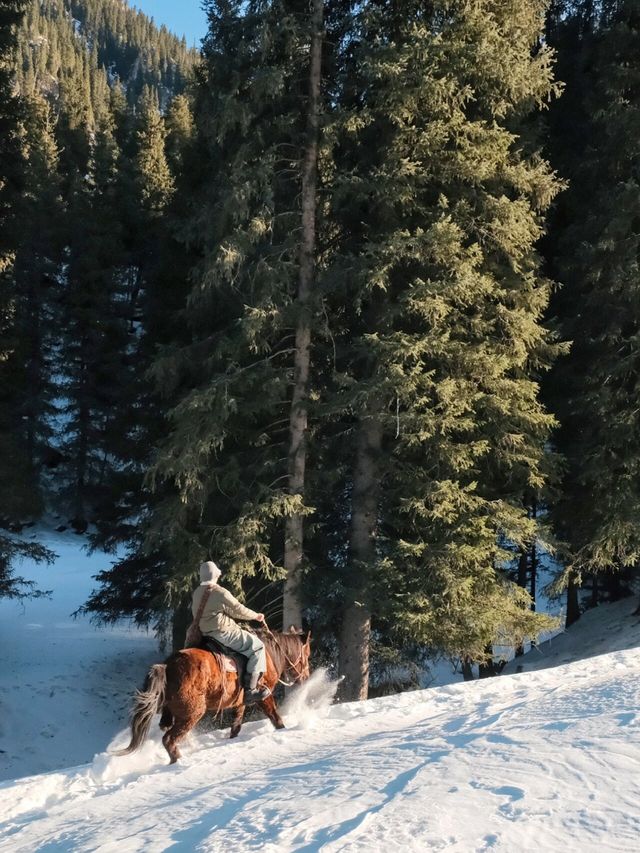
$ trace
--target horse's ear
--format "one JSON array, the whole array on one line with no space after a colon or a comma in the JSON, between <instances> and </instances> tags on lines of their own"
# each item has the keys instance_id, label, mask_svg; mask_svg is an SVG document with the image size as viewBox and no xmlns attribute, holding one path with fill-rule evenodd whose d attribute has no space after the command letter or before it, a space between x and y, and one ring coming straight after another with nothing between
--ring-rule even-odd
<instances>
[{"instance_id":1,"label":"horse's ear","mask_svg":"<svg viewBox=\"0 0 640 853\"><path fill-rule=\"evenodd\" d=\"M311 634L311 630L309 630L304 644L307 648L310 648Z\"/></svg>"},{"instance_id":2,"label":"horse's ear","mask_svg":"<svg viewBox=\"0 0 640 853\"><path fill-rule=\"evenodd\" d=\"M297 634L300 633L299 629L294 625L292 624L289 628L289 633L293 634Z\"/></svg>"}]
</instances>

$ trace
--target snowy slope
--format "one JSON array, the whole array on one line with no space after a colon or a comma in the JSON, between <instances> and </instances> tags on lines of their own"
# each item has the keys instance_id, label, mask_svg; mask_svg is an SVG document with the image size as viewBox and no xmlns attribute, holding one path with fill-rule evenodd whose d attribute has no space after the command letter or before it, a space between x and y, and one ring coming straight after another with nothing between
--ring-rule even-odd
<instances>
[{"instance_id":1,"label":"snowy slope","mask_svg":"<svg viewBox=\"0 0 640 853\"><path fill-rule=\"evenodd\" d=\"M40 589L51 590L51 598L21 601L0 599L0 781L55 770L90 761L97 751L104 749L126 719L133 689L142 685L149 664L164 659L153 636L125 625L109 628L98 628L85 617L75 619L70 615L84 603L95 585L93 576L108 566L114 558L101 552L88 555L85 548L86 539L69 531L61 534L43 526L29 530L25 535L47 546L58 556L52 565L36 565L30 559L17 566L18 573L35 581ZM430 683L440 685L461 681L461 676L447 660L440 660L425 677L425 686Z\"/></svg>"},{"instance_id":2,"label":"snowy slope","mask_svg":"<svg viewBox=\"0 0 640 853\"><path fill-rule=\"evenodd\" d=\"M186 851L326 851L509 851L636 851L640 845L640 712L640 657L634 647L567 664L466 684L462 683L359 703L329 706L333 688L319 672L291 701L284 714L289 729L275 733L265 721L246 725L238 741L226 741L224 732L199 733L191 738L178 765L169 767L156 733L139 753L121 759L100 753L89 766L5 784L0 790L0 851ZM580 629L593 639L592 651L606 646L608 629L624 621L626 641L613 640L620 647L640 642L639 619L629 616L634 603L627 601L587 614ZM570 654L570 632L552 642ZM117 747L128 740L124 731L113 742Z\"/></svg>"},{"instance_id":3,"label":"snowy slope","mask_svg":"<svg viewBox=\"0 0 640 853\"><path fill-rule=\"evenodd\" d=\"M141 683L149 664L160 659L156 641L151 634L126 627L98 629L85 618L72 619L71 613L84 603L95 584L91 576L109 566L113 558L99 552L90 556L82 549L85 540L70 532L60 533L34 528L31 535L59 556L54 564L38 566L27 560L17 566L18 573L36 582L39 588L52 591L51 598L20 601L0 599L0 779L13 778L90 761L96 750L102 748L120 728L128 706L132 685Z\"/></svg>"},{"instance_id":4,"label":"snowy slope","mask_svg":"<svg viewBox=\"0 0 640 853\"><path fill-rule=\"evenodd\" d=\"M609 604L602 604L595 610L589 610L570 629L560 633L522 657L511 661L505 669L505 673L526 672L569 663L578 659L596 656L610 652L640 647L640 618L633 615L638 606L638 600L636 596Z\"/></svg>"}]
</instances>

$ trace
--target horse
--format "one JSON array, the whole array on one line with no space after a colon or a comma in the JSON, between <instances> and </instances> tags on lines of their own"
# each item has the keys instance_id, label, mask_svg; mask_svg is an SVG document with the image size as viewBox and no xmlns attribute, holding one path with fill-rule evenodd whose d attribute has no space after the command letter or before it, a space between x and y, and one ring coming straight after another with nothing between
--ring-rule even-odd
<instances>
[{"instance_id":1,"label":"horse","mask_svg":"<svg viewBox=\"0 0 640 853\"><path fill-rule=\"evenodd\" d=\"M118 755L130 754L139 748L147 738L154 714L161 713L160 727L164 732L162 741L173 765L181 756L178 744L209 710L218 713L226 709L236 709L229 738L237 737L241 729L245 708L240 675L237 670L228 666L230 659L201 648L186 648L172 654L163 664L155 664L150 668L143 689L136 692L131 713L131 740L127 747L114 753ZM305 636L292 626L288 633L266 631L259 635L265 646L267 671L263 677L272 694L258 704L277 730L284 728L273 694L276 683L281 682L287 686L304 681L309 677L310 632ZM292 679L289 684L283 678Z\"/></svg>"}]
</instances>

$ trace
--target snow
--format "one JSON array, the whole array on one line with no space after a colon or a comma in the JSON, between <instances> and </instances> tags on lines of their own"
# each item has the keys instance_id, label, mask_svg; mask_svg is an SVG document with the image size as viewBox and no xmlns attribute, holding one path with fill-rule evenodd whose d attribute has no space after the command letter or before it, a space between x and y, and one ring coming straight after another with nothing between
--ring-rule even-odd
<instances>
[{"instance_id":1,"label":"snow","mask_svg":"<svg viewBox=\"0 0 640 853\"><path fill-rule=\"evenodd\" d=\"M513 659L505 668L505 673L527 672L568 663L578 659L584 659L610 652L640 647L640 618L633 616L638 604L636 597L613 603L603 603L595 610L588 611L569 629L555 634L546 642L532 648L531 652L523 657Z\"/></svg>"},{"instance_id":2,"label":"snow","mask_svg":"<svg viewBox=\"0 0 640 853\"><path fill-rule=\"evenodd\" d=\"M321 670L290 696L282 712L288 728L276 733L266 720L246 724L238 740L228 741L226 731L201 729L192 734L177 765L169 766L154 723L150 739L138 753L120 758L101 751L89 765L12 782L0 787L0 851L146 851L302 851L504 851L633 851L640 837L640 792L637 772L640 760L640 658L640 619L631 615L636 602L627 600L589 612L572 630L509 665L526 671L475 682L454 684L357 703L331 705L335 687ZM110 743L111 751L128 742L124 729ZM584 641L590 658L575 660Z\"/></svg>"},{"instance_id":3,"label":"snow","mask_svg":"<svg viewBox=\"0 0 640 853\"><path fill-rule=\"evenodd\" d=\"M34 565L29 559L17 565L17 573L35 581L40 589L52 590L52 597L21 601L0 599L0 646L2 653L0 672L0 779L14 778L90 761L99 745L108 742L125 720L133 684L141 684L149 664L159 659L158 644L151 634L124 626L102 630L93 626L87 617L72 618L71 614L84 603L96 583L91 577L109 565L113 558L99 552L89 556L81 547L85 540L70 532L62 534L34 527L30 535L59 556L53 565Z\"/></svg>"}]
</instances>

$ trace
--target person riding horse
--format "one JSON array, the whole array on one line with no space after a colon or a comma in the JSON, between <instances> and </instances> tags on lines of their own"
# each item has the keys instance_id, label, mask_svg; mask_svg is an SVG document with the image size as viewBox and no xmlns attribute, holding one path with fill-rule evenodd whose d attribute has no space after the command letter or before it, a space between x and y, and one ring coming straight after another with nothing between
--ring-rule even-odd
<instances>
[{"instance_id":1,"label":"person riding horse","mask_svg":"<svg viewBox=\"0 0 640 853\"><path fill-rule=\"evenodd\" d=\"M200 565L200 584L193 593L192 602L192 614L196 619L204 595L209 593L198 626L203 634L214 639L223 645L247 658L247 663L243 686L245 704L264 700L272 693L266 685L258 686L261 678L267 670L264 645L256 635L241 628L235 620L266 622L264 614L258 613L243 605L226 589L217 583L222 573L214 561L207 561Z\"/></svg>"}]
</instances>

